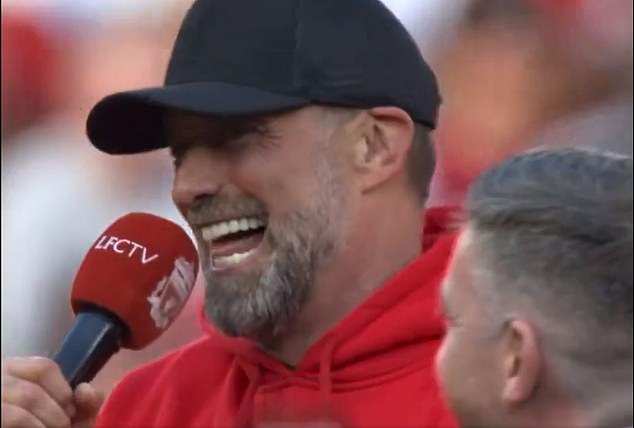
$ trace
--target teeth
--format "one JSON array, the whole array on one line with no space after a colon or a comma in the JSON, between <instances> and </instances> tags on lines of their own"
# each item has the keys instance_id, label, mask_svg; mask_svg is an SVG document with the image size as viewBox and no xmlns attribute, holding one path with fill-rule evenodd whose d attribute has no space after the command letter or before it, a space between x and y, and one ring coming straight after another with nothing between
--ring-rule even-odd
<instances>
[{"instance_id":1,"label":"teeth","mask_svg":"<svg viewBox=\"0 0 634 428\"><path fill-rule=\"evenodd\" d=\"M229 223L229 227L230 233L235 233L239 231L240 229L240 222L237 220L231 220Z\"/></svg>"},{"instance_id":2,"label":"teeth","mask_svg":"<svg viewBox=\"0 0 634 428\"><path fill-rule=\"evenodd\" d=\"M223 237L229 234L241 231L246 231L259 228L266 225L266 223L263 219L251 217L253 218L240 218L213 224L205 227L201 229L202 234L204 241L212 241ZM233 257L232 255L227 257Z\"/></svg>"},{"instance_id":3,"label":"teeth","mask_svg":"<svg viewBox=\"0 0 634 428\"><path fill-rule=\"evenodd\" d=\"M234 265L238 264L251 255L256 249L253 249L243 253L236 253L229 256L217 256L213 258L213 264L217 267L222 266L226 267L227 266Z\"/></svg>"}]
</instances>

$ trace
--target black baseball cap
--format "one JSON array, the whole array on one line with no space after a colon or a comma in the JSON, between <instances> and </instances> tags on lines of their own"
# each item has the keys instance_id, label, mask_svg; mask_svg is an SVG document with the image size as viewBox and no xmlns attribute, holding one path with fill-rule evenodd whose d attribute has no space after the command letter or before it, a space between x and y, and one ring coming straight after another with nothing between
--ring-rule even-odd
<instances>
[{"instance_id":1,"label":"black baseball cap","mask_svg":"<svg viewBox=\"0 0 634 428\"><path fill-rule=\"evenodd\" d=\"M440 99L436 78L424 60L416 44L398 19L378 0L197 0L189 10L182 24L174 46L163 86L123 92L107 96L94 106L87 119L87 134L94 146L105 152L113 154L130 154L167 147L162 125L163 112L168 107L201 114L224 116L254 115L288 110L312 104L365 108L381 106L397 106L408 112L413 120L433 129L436 125Z\"/></svg>"}]
</instances>

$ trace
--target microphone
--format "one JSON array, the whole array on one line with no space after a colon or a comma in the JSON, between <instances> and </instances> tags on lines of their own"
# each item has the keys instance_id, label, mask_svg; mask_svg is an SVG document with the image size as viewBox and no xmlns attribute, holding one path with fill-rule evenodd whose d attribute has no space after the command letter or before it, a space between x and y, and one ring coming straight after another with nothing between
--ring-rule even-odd
<instances>
[{"instance_id":1,"label":"microphone","mask_svg":"<svg viewBox=\"0 0 634 428\"><path fill-rule=\"evenodd\" d=\"M198 256L192 241L183 229L173 222L151 214L141 213L130 213L118 219L95 241L82 262L74 280L70 298L71 307L76 316L72 327L65 337L60 348L53 358L72 388L83 382L90 382L111 357L122 348L137 350L145 347L161 335L173 322L183 308L193 289L198 270Z\"/></svg>"}]
</instances>

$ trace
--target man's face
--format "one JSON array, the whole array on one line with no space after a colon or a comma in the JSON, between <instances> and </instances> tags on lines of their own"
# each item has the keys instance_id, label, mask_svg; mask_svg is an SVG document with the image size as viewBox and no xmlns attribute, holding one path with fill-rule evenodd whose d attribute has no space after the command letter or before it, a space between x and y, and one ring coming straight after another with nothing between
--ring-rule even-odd
<instances>
[{"instance_id":1,"label":"man's face","mask_svg":"<svg viewBox=\"0 0 634 428\"><path fill-rule=\"evenodd\" d=\"M477 278L473 274L476 260L471 245L471 231L463 232L458 242L451 265L442 288L442 302L447 328L447 333L436 360L437 369L446 397L462 427L496 427L502 412L501 403L499 399L501 387L501 368L499 362L499 346L492 331L491 323L487 322L483 308L481 297L474 292L474 282Z\"/></svg>"},{"instance_id":2,"label":"man's face","mask_svg":"<svg viewBox=\"0 0 634 428\"><path fill-rule=\"evenodd\" d=\"M345 181L342 176L337 154L337 137L321 109L310 107L283 114L257 118L227 119L197 116L184 113L173 113L167 116L167 134L175 161L174 202L189 222L197 240L203 271L206 281L206 313L218 328L228 335L265 339L282 334L309 295L319 268L332 259L345 239L345 224L347 216Z\"/></svg>"}]
</instances>

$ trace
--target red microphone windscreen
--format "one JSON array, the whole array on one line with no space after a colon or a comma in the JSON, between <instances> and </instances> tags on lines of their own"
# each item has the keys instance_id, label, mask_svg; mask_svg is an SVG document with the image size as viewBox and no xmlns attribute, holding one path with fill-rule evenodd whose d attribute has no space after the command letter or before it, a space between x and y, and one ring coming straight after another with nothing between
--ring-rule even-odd
<instances>
[{"instance_id":1,"label":"red microphone windscreen","mask_svg":"<svg viewBox=\"0 0 634 428\"><path fill-rule=\"evenodd\" d=\"M76 314L88 306L104 309L117 316L127 327L128 331L124 336L122 346L133 349L140 349L152 342L170 326L183 308L193 289L198 270L198 256L192 241L183 229L171 221L147 213L132 213L119 218L100 236L87 253L76 275L71 294L71 306Z\"/></svg>"}]
</instances>

